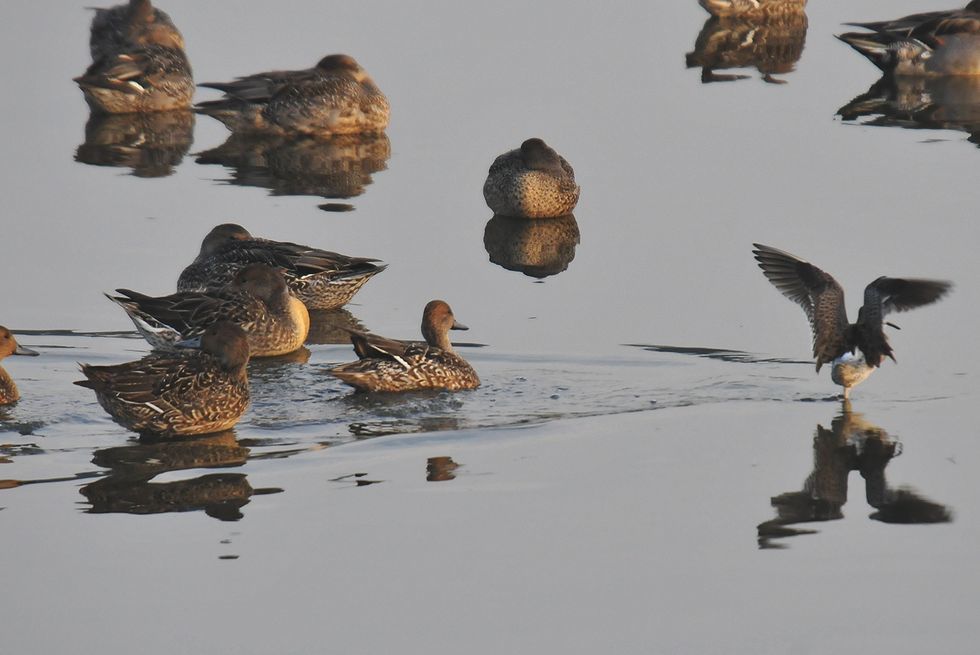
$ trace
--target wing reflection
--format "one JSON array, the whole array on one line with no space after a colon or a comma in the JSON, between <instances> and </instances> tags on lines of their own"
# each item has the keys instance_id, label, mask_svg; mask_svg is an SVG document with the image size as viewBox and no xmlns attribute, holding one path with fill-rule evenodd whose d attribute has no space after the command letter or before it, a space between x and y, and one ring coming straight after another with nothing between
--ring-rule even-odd
<instances>
[{"instance_id":1,"label":"wing reflection","mask_svg":"<svg viewBox=\"0 0 980 655\"><path fill-rule=\"evenodd\" d=\"M565 270L574 258L576 246L580 243L580 232L574 215L570 214L561 217L536 219L515 218L495 214L485 226L484 245L491 262L509 270L518 271L535 278L542 278L558 274Z\"/></svg>"},{"instance_id":2,"label":"wing reflection","mask_svg":"<svg viewBox=\"0 0 980 655\"><path fill-rule=\"evenodd\" d=\"M912 77L904 76L898 77L886 76L879 80L866 92L858 96L837 111L844 121L859 121L865 125L896 127L910 129L945 129L962 131L970 135L968 140L980 146L980 78L973 76Z\"/></svg>"},{"instance_id":3,"label":"wing reflection","mask_svg":"<svg viewBox=\"0 0 980 655\"><path fill-rule=\"evenodd\" d=\"M374 135L350 135L321 139L307 137L261 136L233 133L223 145L198 154L197 164L217 164L233 170L233 176L227 183L269 189L271 195L305 195L329 198L349 198L361 195L372 181L372 175L386 169L391 152L389 138L383 133Z\"/></svg>"},{"instance_id":4,"label":"wing reflection","mask_svg":"<svg viewBox=\"0 0 980 655\"><path fill-rule=\"evenodd\" d=\"M189 111L167 111L159 112L116 114L91 113L85 128L85 142L78 147L75 154L75 161L91 165L130 168L134 176L149 178L170 176L181 162L193 143L194 114Z\"/></svg>"},{"instance_id":5,"label":"wing reflection","mask_svg":"<svg viewBox=\"0 0 980 655\"><path fill-rule=\"evenodd\" d=\"M712 16L705 23L696 40L694 50L686 55L687 68L701 67L702 71L701 79L703 83L747 79L750 75L738 74L719 74L715 71L740 68L756 68L762 75L763 81L782 84L786 82L773 76L792 72L804 49L808 20L802 5L791 5L790 10L768 14L737 14L726 16Z\"/></svg>"},{"instance_id":6,"label":"wing reflection","mask_svg":"<svg viewBox=\"0 0 980 655\"><path fill-rule=\"evenodd\" d=\"M82 487L80 491L91 505L89 513L153 514L175 512L200 511L220 520L237 520L242 518L241 508L248 503L253 494L276 493L278 489L253 489L242 473L215 473L169 482L151 482L154 477L167 472L187 469L235 467L245 465L250 450L239 445L232 430L206 437L164 442L149 442L96 450L92 462L111 471L106 477Z\"/></svg>"},{"instance_id":7,"label":"wing reflection","mask_svg":"<svg viewBox=\"0 0 980 655\"><path fill-rule=\"evenodd\" d=\"M786 546L777 539L802 534L810 534L816 531L794 527L798 524L841 519L843 515L841 509L847 501L848 479L851 471L858 470L864 479L867 503L876 509L870 518L888 523L942 523L952 521L952 511L945 506L928 500L907 488L893 489L886 482L885 469L888 462L902 451L901 444L880 427L869 422L860 414L851 411L850 403L845 401L840 414L833 419L830 431L818 424L813 442L814 456L813 470L803 483L802 490L788 492L772 497L771 502L776 511L777 517L758 525L759 548L782 548Z\"/></svg>"}]
</instances>

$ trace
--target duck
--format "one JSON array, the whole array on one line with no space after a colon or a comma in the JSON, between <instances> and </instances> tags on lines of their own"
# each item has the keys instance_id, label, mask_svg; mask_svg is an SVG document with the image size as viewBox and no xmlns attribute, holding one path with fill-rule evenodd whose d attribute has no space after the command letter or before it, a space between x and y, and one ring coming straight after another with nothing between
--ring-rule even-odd
<instances>
[{"instance_id":1,"label":"duck","mask_svg":"<svg viewBox=\"0 0 980 655\"><path fill-rule=\"evenodd\" d=\"M183 36L173 22L168 14L152 5L151 0L131 0L126 4L122 4L107 8L93 8L95 12L90 29L90 51L93 62L106 59L135 47L140 47L153 44L162 45L181 50L185 47Z\"/></svg>"},{"instance_id":2,"label":"duck","mask_svg":"<svg viewBox=\"0 0 980 655\"><path fill-rule=\"evenodd\" d=\"M329 137L334 135L380 133L389 125L390 103L367 73L354 58L344 54L334 54L323 57L313 68L290 71L272 71L241 77L229 82L199 84L203 87L219 90L226 94L222 99L199 103L194 109L200 113L214 117L226 125L232 132Z\"/></svg>"},{"instance_id":3,"label":"duck","mask_svg":"<svg viewBox=\"0 0 980 655\"><path fill-rule=\"evenodd\" d=\"M449 330L467 330L468 328L457 321L449 305L441 300L432 300L424 308L421 329L425 342L400 341L351 330L350 338L359 360L333 367L329 373L361 392L398 392L437 389L453 391L475 389L480 385L479 377L471 365L454 351L448 335Z\"/></svg>"},{"instance_id":4,"label":"duck","mask_svg":"<svg viewBox=\"0 0 980 655\"><path fill-rule=\"evenodd\" d=\"M0 325L0 362L9 355L36 356L40 354L19 344L10 330ZM4 368L0 365L0 406L12 404L18 401L20 397L18 389L14 381Z\"/></svg>"},{"instance_id":5,"label":"duck","mask_svg":"<svg viewBox=\"0 0 980 655\"><path fill-rule=\"evenodd\" d=\"M575 180L574 171L569 163L540 138L531 138L524 141L519 148L507 152L497 157L490 168L483 190L486 203L495 214L513 217L534 218L545 218L563 216L572 212L578 201L580 189Z\"/></svg>"},{"instance_id":6,"label":"duck","mask_svg":"<svg viewBox=\"0 0 980 655\"><path fill-rule=\"evenodd\" d=\"M94 390L99 403L116 422L130 430L147 436L168 437L205 434L229 429L237 423L249 404L249 389L246 368L249 358L248 340L241 327L224 320L210 326L196 339L184 343L187 347L175 352L153 353L139 360L116 365L100 366L80 364L85 380L75 381L76 385Z\"/></svg>"},{"instance_id":7,"label":"duck","mask_svg":"<svg viewBox=\"0 0 980 655\"><path fill-rule=\"evenodd\" d=\"M106 114L125 114L189 109L195 88L190 63L182 49L156 44L150 44L114 53L93 63L84 74L73 79L81 89L92 112Z\"/></svg>"},{"instance_id":8,"label":"duck","mask_svg":"<svg viewBox=\"0 0 980 655\"><path fill-rule=\"evenodd\" d=\"M699 0L699 4L713 16L724 18L733 17L748 20L763 20L775 17L803 12L808 0Z\"/></svg>"},{"instance_id":9,"label":"duck","mask_svg":"<svg viewBox=\"0 0 980 655\"><path fill-rule=\"evenodd\" d=\"M848 400L852 388L867 379L886 357L897 361L883 329L884 325L895 326L883 320L889 313L905 311L937 302L952 289L952 283L944 280L879 277L865 287L863 303L855 323L848 323L842 287L831 275L799 257L773 247L755 243L753 253L766 278L785 296L803 308L809 320L813 336L813 353L818 373L824 363L831 362L831 377L833 382L843 387L843 399Z\"/></svg>"},{"instance_id":10,"label":"duck","mask_svg":"<svg viewBox=\"0 0 980 655\"><path fill-rule=\"evenodd\" d=\"M305 305L290 293L282 274L276 268L260 263L246 265L237 272L231 283L222 289L203 292L187 291L159 297L153 297L125 289L117 289L118 296L106 296L124 309L143 337L157 350L173 350L180 342L203 334L209 326L221 321L227 321L239 326L245 331L251 357L267 357L288 354L302 347L310 328L309 313Z\"/></svg>"},{"instance_id":11,"label":"duck","mask_svg":"<svg viewBox=\"0 0 980 655\"><path fill-rule=\"evenodd\" d=\"M928 76L980 76L980 0L972 0L965 8L913 14L892 20L847 24L869 30L863 33L852 32L836 36L867 58L886 75L919 77Z\"/></svg>"},{"instance_id":12,"label":"duck","mask_svg":"<svg viewBox=\"0 0 980 655\"><path fill-rule=\"evenodd\" d=\"M265 263L280 268L292 293L311 310L337 309L348 303L367 281L385 269L387 265L374 258L353 257L293 243L253 237L242 225L226 223L215 226L204 238L198 256L180 274L177 284L178 291L207 291L226 286L241 268L250 263Z\"/></svg>"}]
</instances>

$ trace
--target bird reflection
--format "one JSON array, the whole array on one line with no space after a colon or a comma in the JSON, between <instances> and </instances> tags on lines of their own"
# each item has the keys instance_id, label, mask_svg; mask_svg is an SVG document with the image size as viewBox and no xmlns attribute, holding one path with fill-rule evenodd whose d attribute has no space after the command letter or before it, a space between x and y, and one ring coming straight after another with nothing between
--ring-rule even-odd
<instances>
[{"instance_id":1,"label":"bird reflection","mask_svg":"<svg viewBox=\"0 0 980 655\"><path fill-rule=\"evenodd\" d=\"M561 217L537 219L515 218L495 214L486 224L484 236L484 245L491 262L509 270L521 272L531 277L543 278L560 273L568 268L569 263L574 259L576 246L580 243L580 231L574 215L570 214Z\"/></svg>"},{"instance_id":2,"label":"bird reflection","mask_svg":"<svg viewBox=\"0 0 980 655\"><path fill-rule=\"evenodd\" d=\"M94 454L93 463L111 470L106 477L82 487L80 491L91 504L90 513L152 514L203 510L208 516L226 521L242 519L241 508L248 503L253 494L277 493L279 489L253 489L242 473L216 473L170 482L152 482L153 478L165 472L188 469L235 467L245 465L250 450L239 445L232 430L213 435L189 440L172 440L165 442L147 442L98 450Z\"/></svg>"},{"instance_id":3,"label":"bird reflection","mask_svg":"<svg viewBox=\"0 0 980 655\"><path fill-rule=\"evenodd\" d=\"M858 470L864 479L867 503L876 509L870 518L888 523L942 523L952 521L952 512L946 507L923 498L908 488L893 489L886 482L885 469L889 461L902 452L901 444L880 427L869 422L860 414L852 411L849 401L844 401L840 414L833 419L829 430L818 424L813 442L814 456L813 470L803 483L802 490L788 492L772 497L771 502L777 514L775 518L757 525L759 548L785 548L777 539L802 534L811 534L816 531L793 527L797 524L842 519L841 509L847 500L848 478L851 471Z\"/></svg>"},{"instance_id":4,"label":"bird reflection","mask_svg":"<svg viewBox=\"0 0 980 655\"><path fill-rule=\"evenodd\" d=\"M428 457L427 464L427 471L426 480L431 482L448 481L455 479L455 471L461 466L448 456Z\"/></svg>"},{"instance_id":5,"label":"bird reflection","mask_svg":"<svg viewBox=\"0 0 980 655\"><path fill-rule=\"evenodd\" d=\"M886 76L879 80L866 92L856 97L837 111L844 121L860 121L865 125L896 127L910 129L945 129L962 131L970 135L968 140L980 146L980 77L970 76L940 76L932 77Z\"/></svg>"},{"instance_id":6,"label":"bird reflection","mask_svg":"<svg viewBox=\"0 0 980 655\"><path fill-rule=\"evenodd\" d=\"M696 40L694 50L686 55L687 68L702 68L702 83L742 80L751 76L743 74L720 74L715 71L739 68L757 68L765 82L781 84L786 82L773 76L792 72L804 49L808 20L804 10L805 3L787 3L785 11L766 13L744 13L710 17L705 23Z\"/></svg>"},{"instance_id":7,"label":"bird reflection","mask_svg":"<svg viewBox=\"0 0 980 655\"><path fill-rule=\"evenodd\" d=\"M372 175L386 169L391 152L389 139L384 133L372 135L348 135L322 139L306 137L264 136L235 133L221 146L198 154L197 164L217 164L233 170L233 177L228 182L235 185L268 188L271 195L304 195L328 198L349 198L361 195L372 181Z\"/></svg>"},{"instance_id":8,"label":"bird reflection","mask_svg":"<svg viewBox=\"0 0 980 655\"><path fill-rule=\"evenodd\" d=\"M149 178L170 176L190 149L193 142L194 114L189 111L166 111L160 112L118 114L92 113L85 127L85 142L76 149L75 161L91 165L130 168L134 176Z\"/></svg>"},{"instance_id":9,"label":"bird reflection","mask_svg":"<svg viewBox=\"0 0 980 655\"><path fill-rule=\"evenodd\" d=\"M352 314L344 308L329 310L310 310L310 329L306 340L306 344L350 344L350 331L363 332L368 332L364 325Z\"/></svg>"}]
</instances>

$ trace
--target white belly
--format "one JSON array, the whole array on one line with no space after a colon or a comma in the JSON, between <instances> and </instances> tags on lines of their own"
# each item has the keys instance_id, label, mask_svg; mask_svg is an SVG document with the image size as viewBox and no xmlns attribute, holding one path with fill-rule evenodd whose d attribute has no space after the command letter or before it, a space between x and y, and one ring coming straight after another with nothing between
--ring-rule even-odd
<instances>
[{"instance_id":1,"label":"white belly","mask_svg":"<svg viewBox=\"0 0 980 655\"><path fill-rule=\"evenodd\" d=\"M875 369L867 364L863 355L859 354L856 355L848 352L833 361L831 375L833 382L845 387L845 395L850 388L864 381Z\"/></svg>"}]
</instances>

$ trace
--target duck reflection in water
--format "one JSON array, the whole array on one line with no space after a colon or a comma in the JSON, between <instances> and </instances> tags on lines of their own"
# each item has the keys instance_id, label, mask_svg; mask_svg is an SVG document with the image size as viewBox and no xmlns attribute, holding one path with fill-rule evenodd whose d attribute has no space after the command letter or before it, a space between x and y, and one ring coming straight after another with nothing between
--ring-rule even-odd
<instances>
[{"instance_id":1,"label":"duck reflection in water","mask_svg":"<svg viewBox=\"0 0 980 655\"><path fill-rule=\"evenodd\" d=\"M187 440L161 442L143 441L137 444L96 450L92 462L111 471L107 476L81 488L80 492L91 504L88 513L154 514L174 512L203 511L209 516L225 521L242 519L241 507L249 503L252 495L276 493L281 489L253 489L243 473L213 473L193 478L169 482L152 482L153 478L166 472L189 469L238 467L246 463L250 451L238 443L234 431L229 430L218 434Z\"/></svg>"},{"instance_id":2,"label":"duck reflection in water","mask_svg":"<svg viewBox=\"0 0 980 655\"><path fill-rule=\"evenodd\" d=\"M543 278L560 273L568 268L569 263L574 259L576 247L581 239L578 224L573 214L555 218L536 219L516 218L495 214L486 224L484 236L484 245L491 262L509 270L521 272L530 277Z\"/></svg>"},{"instance_id":3,"label":"duck reflection in water","mask_svg":"<svg viewBox=\"0 0 980 655\"><path fill-rule=\"evenodd\" d=\"M805 11L806 0L771 0L767 2L750 2L746 0L701 0L700 4L712 14L697 37L694 50L686 55L687 68L702 68L702 83L742 80L750 76L742 74L717 74L717 70L756 67L765 82L781 84L786 82L773 76L792 72L804 49L808 21Z\"/></svg>"},{"instance_id":4,"label":"duck reflection in water","mask_svg":"<svg viewBox=\"0 0 980 655\"><path fill-rule=\"evenodd\" d=\"M884 76L866 92L856 97L838 110L837 114L845 121L859 121L864 125L895 127L909 129L942 129L963 131L969 135L969 141L980 146L980 76L913 77L905 76L896 77Z\"/></svg>"},{"instance_id":5,"label":"duck reflection in water","mask_svg":"<svg viewBox=\"0 0 980 655\"><path fill-rule=\"evenodd\" d=\"M272 196L318 196L330 199L344 199L361 195L372 181L372 175L386 169L391 153L390 142L386 134L344 135L324 139L300 136L268 136L234 133L223 145L197 154L197 163L220 165L232 170L232 178L226 182L236 185L267 188Z\"/></svg>"},{"instance_id":6,"label":"duck reflection in water","mask_svg":"<svg viewBox=\"0 0 980 655\"><path fill-rule=\"evenodd\" d=\"M165 177L172 174L192 145L195 116L192 112L179 110L165 112L114 114L91 113L85 128L85 142L78 147L75 154L75 161L89 165L113 167L130 168L134 176L148 178Z\"/></svg>"},{"instance_id":7,"label":"duck reflection in water","mask_svg":"<svg viewBox=\"0 0 980 655\"><path fill-rule=\"evenodd\" d=\"M891 488L886 481L885 469L889 461L902 452L902 445L883 429L867 421L861 414L853 412L849 401L844 400L840 414L833 419L829 430L818 424L813 442L814 456L813 470L804 482L802 490L788 492L772 497L771 502L777 514L775 518L757 525L759 548L782 548L786 546L777 539L802 534L811 534L816 531L792 527L797 524L842 519L841 507L847 502L848 480L851 471L858 470L865 481L866 500L876 511L869 517L886 523L921 524L951 522L953 513L946 506L927 500L908 488Z\"/></svg>"},{"instance_id":8,"label":"duck reflection in water","mask_svg":"<svg viewBox=\"0 0 980 655\"><path fill-rule=\"evenodd\" d=\"M350 332L369 332L364 324L349 311L343 308L325 310L310 310L310 327L306 343L315 345L328 344L350 344Z\"/></svg>"},{"instance_id":9,"label":"duck reflection in water","mask_svg":"<svg viewBox=\"0 0 980 655\"><path fill-rule=\"evenodd\" d=\"M426 480L432 482L450 481L456 478L455 472L461 465L456 462L449 456L428 457L427 464L427 471Z\"/></svg>"}]
</instances>

